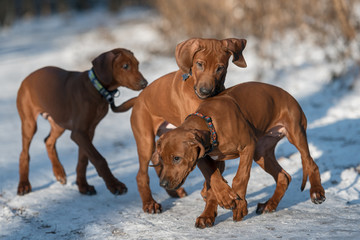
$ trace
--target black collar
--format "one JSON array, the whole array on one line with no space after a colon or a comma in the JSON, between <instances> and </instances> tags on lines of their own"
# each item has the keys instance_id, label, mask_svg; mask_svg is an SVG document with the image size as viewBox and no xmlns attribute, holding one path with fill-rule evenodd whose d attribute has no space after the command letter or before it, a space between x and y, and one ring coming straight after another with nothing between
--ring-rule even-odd
<instances>
[{"instance_id":1,"label":"black collar","mask_svg":"<svg viewBox=\"0 0 360 240\"><path fill-rule=\"evenodd\" d=\"M114 97L117 97L119 94L119 90L117 89L113 91L108 91L100 82L97 77L93 68L92 69L88 71L88 76L91 82L98 92L107 100L110 105L114 105Z\"/></svg>"},{"instance_id":2,"label":"black collar","mask_svg":"<svg viewBox=\"0 0 360 240\"><path fill-rule=\"evenodd\" d=\"M205 154L207 154L211 152L214 148L218 146L217 135L216 131L215 130L214 125L213 125L211 117L205 116L202 114L198 112L194 112L196 113L189 114L186 118L185 121L188 117L193 116L197 116L205 120L210 132L211 136L211 145L209 150L207 150Z\"/></svg>"}]
</instances>

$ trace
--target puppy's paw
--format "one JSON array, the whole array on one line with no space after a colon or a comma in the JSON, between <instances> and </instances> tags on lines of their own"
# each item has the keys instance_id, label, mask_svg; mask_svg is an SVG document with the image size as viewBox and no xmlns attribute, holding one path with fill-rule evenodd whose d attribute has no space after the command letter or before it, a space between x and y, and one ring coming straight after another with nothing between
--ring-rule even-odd
<instances>
[{"instance_id":1,"label":"puppy's paw","mask_svg":"<svg viewBox=\"0 0 360 240\"><path fill-rule=\"evenodd\" d=\"M17 194L22 196L23 195L27 194L27 193L31 192L32 187L31 186L30 182L29 181L25 181L23 182L19 182L18 188L17 190Z\"/></svg>"},{"instance_id":2,"label":"puppy's paw","mask_svg":"<svg viewBox=\"0 0 360 240\"><path fill-rule=\"evenodd\" d=\"M310 188L310 195L311 201L315 204L320 204L326 200L325 193L325 192L322 186L320 184L319 186L315 186Z\"/></svg>"},{"instance_id":3,"label":"puppy's paw","mask_svg":"<svg viewBox=\"0 0 360 240\"><path fill-rule=\"evenodd\" d=\"M61 166L57 168L53 168L53 172L56 179L58 181L62 184L65 185L67 181L66 175L65 171L62 166Z\"/></svg>"},{"instance_id":4,"label":"puppy's paw","mask_svg":"<svg viewBox=\"0 0 360 240\"><path fill-rule=\"evenodd\" d=\"M62 177L56 176L56 180L62 184L63 185L65 185L67 183L67 179L65 175L65 177Z\"/></svg>"},{"instance_id":5,"label":"puppy's paw","mask_svg":"<svg viewBox=\"0 0 360 240\"><path fill-rule=\"evenodd\" d=\"M90 185L86 183L82 184L80 184L77 182L75 183L78 185L78 189L80 193L86 195L90 196L92 195L96 195L96 191L94 187L95 186Z\"/></svg>"},{"instance_id":6,"label":"puppy's paw","mask_svg":"<svg viewBox=\"0 0 360 240\"><path fill-rule=\"evenodd\" d=\"M156 203L158 202L152 201L151 202L145 203L143 204L143 208L144 212L152 214L160 213L162 212L162 208L161 204Z\"/></svg>"},{"instance_id":7,"label":"puppy's paw","mask_svg":"<svg viewBox=\"0 0 360 240\"><path fill-rule=\"evenodd\" d=\"M107 184L107 187L109 191L115 195L121 195L127 193L128 189L127 189L126 185L121 182L117 180L116 179L113 183L109 184Z\"/></svg>"},{"instance_id":8,"label":"puppy's paw","mask_svg":"<svg viewBox=\"0 0 360 240\"><path fill-rule=\"evenodd\" d=\"M199 216L196 220L195 225L196 228L200 228L203 229L207 227L212 227L214 224L215 220L215 216L201 216L203 215Z\"/></svg>"},{"instance_id":9,"label":"puppy's paw","mask_svg":"<svg viewBox=\"0 0 360 240\"><path fill-rule=\"evenodd\" d=\"M239 197L232 188L225 183L220 187L213 187L213 191L216 197L219 206L228 209L234 209L236 206L236 200L237 200L241 199Z\"/></svg>"},{"instance_id":10,"label":"puppy's paw","mask_svg":"<svg viewBox=\"0 0 360 240\"><path fill-rule=\"evenodd\" d=\"M236 208L232 210L233 212L233 220L236 221L241 221L248 213L247 207L247 203L246 200L236 200Z\"/></svg>"},{"instance_id":11,"label":"puppy's paw","mask_svg":"<svg viewBox=\"0 0 360 240\"><path fill-rule=\"evenodd\" d=\"M267 203L258 203L256 211L257 214L270 213L275 211L277 206L278 205L276 205L270 201L265 202Z\"/></svg>"}]
</instances>

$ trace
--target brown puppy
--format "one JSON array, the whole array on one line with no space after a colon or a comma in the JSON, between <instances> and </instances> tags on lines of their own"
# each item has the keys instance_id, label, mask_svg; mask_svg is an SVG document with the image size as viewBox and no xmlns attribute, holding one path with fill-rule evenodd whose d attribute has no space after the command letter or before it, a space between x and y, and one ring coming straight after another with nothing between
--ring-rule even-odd
<instances>
[{"instance_id":1,"label":"brown puppy","mask_svg":"<svg viewBox=\"0 0 360 240\"><path fill-rule=\"evenodd\" d=\"M198 159L207 154L218 161L222 161L236 158L240 156L240 163L236 174L233 180L232 187L240 199L234 200L237 206L233 210L233 219L239 222L247 213L247 204L245 198L252 160L253 159L273 177L277 184L274 195L264 204L259 204L257 211L259 213L275 211L290 182L291 178L276 161L274 151L276 144L285 136L300 151L303 168L303 179L301 189L303 191L308 177L311 185L310 192L311 200L315 203L322 203L325 199L325 193L321 183L318 167L310 155L306 134L306 118L301 108L295 99L285 91L277 87L262 83L250 82L238 85L226 90L214 98L208 99L201 103L195 114L191 114L178 128L170 131L161 136L156 145L157 150L153 157L153 163L162 165L162 171L160 177L160 185L170 190L178 189L183 183L188 175L195 167ZM206 208L196 222L196 227L212 226L217 213L217 202L212 198L206 200ZM225 194L229 201L233 201L227 192L223 192L223 180L219 171L207 170L202 170L214 194Z\"/></svg>"},{"instance_id":2,"label":"brown puppy","mask_svg":"<svg viewBox=\"0 0 360 240\"><path fill-rule=\"evenodd\" d=\"M175 54L177 63L180 69L178 71L170 73L156 80L147 87L139 96L133 108L131 119L132 130L136 141L139 159L139 171L137 177L138 188L143 204L143 211L151 213L157 213L161 212L161 206L153 199L149 185L148 169L150 160L155 148L155 138L156 134L161 135L164 126L170 123L175 126L179 126L185 117L196 109L202 100L215 95L219 93L225 89L224 84L229 59L232 54L234 64L240 67L246 67L246 63L242 53L247 41L243 39L227 39L223 40L207 39L191 39L177 45ZM167 191L172 196L177 196L181 197L187 195L183 189L179 189L176 191ZM157 174L161 173L161 167L156 167Z\"/></svg>"},{"instance_id":3,"label":"brown puppy","mask_svg":"<svg viewBox=\"0 0 360 240\"><path fill-rule=\"evenodd\" d=\"M135 98L131 99L116 108L113 99L118 87L123 86L135 90L140 90L146 87L147 82L138 69L138 62L131 51L124 49L114 49L99 56L92 61L93 67L90 71L80 72L67 71L56 67L46 67L38 70L29 75L21 84L17 97L17 107L21 119L22 131L22 149L19 167L20 179L18 187L18 194L23 195L31 191L31 186L29 180L29 146L37 127L36 120L39 114L48 119L51 126L50 134L45 140L46 148L53 167L53 172L57 180L63 184L66 184L66 174L58 158L55 146L57 138L67 129L72 131L71 138L79 147L79 152L77 170L77 182L80 193L91 195L96 193L94 187L88 184L86 178L86 169L89 159L105 182L108 189L115 194L124 194L127 190L126 186L115 178L109 168L106 161L95 148L92 143L95 129L100 120L107 114L110 102L113 112L122 112L128 110L135 103Z\"/></svg>"}]
</instances>

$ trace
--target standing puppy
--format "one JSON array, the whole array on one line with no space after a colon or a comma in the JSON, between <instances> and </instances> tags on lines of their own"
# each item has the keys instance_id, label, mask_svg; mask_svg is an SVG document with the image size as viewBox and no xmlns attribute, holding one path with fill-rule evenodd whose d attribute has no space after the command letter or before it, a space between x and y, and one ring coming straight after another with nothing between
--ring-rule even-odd
<instances>
[{"instance_id":1,"label":"standing puppy","mask_svg":"<svg viewBox=\"0 0 360 240\"><path fill-rule=\"evenodd\" d=\"M148 172L149 162L155 149L155 135L162 135L163 129L169 123L175 126L179 126L185 117L196 109L201 102L205 99L216 95L225 89L224 83L230 56L233 55L233 63L240 67L246 67L246 63L242 53L246 45L246 40L233 38L221 40L211 39L201 39L195 38L183 42L177 45L175 53L177 63L180 69L176 71L163 76L151 83L139 96L133 108L131 119L131 125L136 142L139 160L139 170L137 176L138 189L142 200L144 211L150 213L158 213L162 212L161 205L154 200L152 196L149 184L149 177ZM182 188L175 191L167 191L172 196L176 196L181 197L187 194ZM161 167L159 166L154 168L159 176L161 171Z\"/></svg>"},{"instance_id":2,"label":"standing puppy","mask_svg":"<svg viewBox=\"0 0 360 240\"><path fill-rule=\"evenodd\" d=\"M17 106L21 121L22 129L22 149L19 167L20 179L17 193L23 195L31 191L31 186L29 180L29 146L37 128L36 120L39 113L48 120L51 126L50 134L45 140L46 148L53 167L53 172L57 180L63 184L66 184L66 174L58 158L55 146L56 141L66 129L71 130L71 138L79 147L79 152L77 170L77 183L80 193L89 195L96 194L94 187L88 184L86 178L86 169L89 159L95 167L98 173L104 180L108 189L114 194L122 194L127 192L126 186L115 178L111 172L106 161L96 149L92 143L95 129L100 120L107 114L110 102L113 112L124 112L133 106L135 98L131 99L115 108L113 96L117 93L117 87L123 86L135 90L140 90L146 87L147 82L137 68L139 64L131 51L119 48L102 54L93 60L93 67L90 71L80 72L68 71L55 67L45 67L30 74L21 84L17 97Z\"/></svg>"},{"instance_id":3,"label":"standing puppy","mask_svg":"<svg viewBox=\"0 0 360 240\"><path fill-rule=\"evenodd\" d=\"M306 134L307 121L302 109L294 98L285 91L277 87L262 83L250 82L237 85L223 92L217 96L203 101L194 114L189 115L185 121L178 128L163 134L157 142L156 151L153 156L153 163L162 165L162 171L160 177L160 185L170 190L178 189L184 182L189 173L195 168L197 161L206 154L219 161L223 161L240 157L240 163L232 184L232 188L239 197L236 201L223 185L224 181L219 171L206 170L202 169L204 175L215 195L220 195L229 202L233 202L233 219L239 222L247 213L247 203L245 199L246 191L250 175L251 164L253 159L267 172L272 175L277 184L273 196L264 204L258 204L257 213L271 212L275 210L286 191L291 179L290 175L283 170L276 160L274 152L277 143L285 136L300 151L303 168L303 178L301 189L303 191L308 177L311 185L310 192L311 200L315 203L322 203L325 199L325 193L321 183L318 167L310 155ZM196 221L196 226L201 228L213 225L217 210L217 200L210 196L206 196L206 206L204 211Z\"/></svg>"}]
</instances>

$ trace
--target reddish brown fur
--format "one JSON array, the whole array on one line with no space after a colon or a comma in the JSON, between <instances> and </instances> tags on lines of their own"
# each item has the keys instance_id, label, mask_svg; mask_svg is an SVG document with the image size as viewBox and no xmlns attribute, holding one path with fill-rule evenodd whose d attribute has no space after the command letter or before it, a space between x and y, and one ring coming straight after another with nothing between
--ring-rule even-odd
<instances>
[{"instance_id":1,"label":"reddish brown fur","mask_svg":"<svg viewBox=\"0 0 360 240\"><path fill-rule=\"evenodd\" d=\"M196 221L196 226L201 228L213 225L217 210L217 205L233 208L233 219L239 222L247 213L247 203L245 199L247 185L250 175L251 164L253 159L267 172L272 175L277 184L274 194L266 203L258 205L257 213L271 212L275 211L291 180L290 175L284 171L275 159L274 150L277 142L285 136L300 151L303 168L303 183L300 190L304 190L308 175L311 184L310 193L311 200L315 203L322 203L325 199L325 193L321 183L319 171L309 152L306 134L306 118L301 108L295 99L282 89L267 84L251 82L241 84L226 90L216 97L205 100L196 111L211 117L217 133L219 145L207 155L219 161L240 157L240 162L237 173L233 180L232 189L225 183L218 168L212 159L206 159L209 163L202 171L211 188L207 192L203 189L202 194L206 199L206 206L204 211ZM157 150L153 158L154 164L160 164L162 168L160 179L160 185L170 190L179 188L185 180L188 174L193 170L196 163L210 147L210 132L204 120L197 116L191 116L179 127L162 135L156 144Z\"/></svg>"},{"instance_id":2,"label":"reddish brown fur","mask_svg":"<svg viewBox=\"0 0 360 240\"><path fill-rule=\"evenodd\" d=\"M155 137L158 132L159 127L166 121L178 127L186 116L195 110L203 99L215 95L224 90L224 83L229 57L233 54L233 62L240 67L246 67L246 63L242 55L242 52L246 44L246 40L234 39L217 40L211 39L191 39L179 44L176 49L176 60L180 70L168 74L158 79L148 86L139 96L133 108L131 119L132 128L137 145L139 158L139 171L137 177L138 188L143 204L143 211L151 213L156 213L161 212L161 206L153 199L149 185L148 165L155 148ZM182 197L187 194L182 188L175 191L167 191L172 196ZM182 79L182 75L190 72L191 69L193 75L184 81ZM157 173L160 174L161 168L156 166Z\"/></svg>"},{"instance_id":3,"label":"reddish brown fur","mask_svg":"<svg viewBox=\"0 0 360 240\"><path fill-rule=\"evenodd\" d=\"M89 159L95 167L98 173L104 180L109 190L115 194L121 194L127 191L126 186L115 178L109 168L106 161L95 148L92 143L95 129L100 120L107 114L109 103L102 97L89 80L88 71L82 72L67 71L56 67L45 67L34 72L24 79L18 92L17 99L17 106L22 126L22 149L19 166L20 179L18 187L18 194L22 195L31 192L31 185L29 181L29 146L37 127L36 120L39 114L48 119L51 126L50 134L45 140L46 148L53 167L53 172L57 180L64 184L66 183L66 174L58 158L55 146L57 138L67 129L72 131L71 138L79 147L79 155L77 169L77 182L80 193L92 195L96 193L95 188L86 182L86 169ZM99 56L93 60L93 67L98 79L107 90L114 90L121 86L136 90L142 89L148 84L138 69L138 62L132 53L125 49L114 49ZM114 112L126 111L133 106L136 98L132 98L118 107L111 107ZM127 64L128 68L123 67Z\"/></svg>"}]
</instances>

